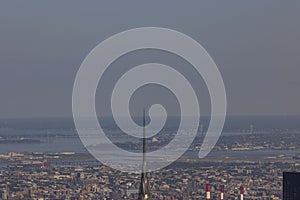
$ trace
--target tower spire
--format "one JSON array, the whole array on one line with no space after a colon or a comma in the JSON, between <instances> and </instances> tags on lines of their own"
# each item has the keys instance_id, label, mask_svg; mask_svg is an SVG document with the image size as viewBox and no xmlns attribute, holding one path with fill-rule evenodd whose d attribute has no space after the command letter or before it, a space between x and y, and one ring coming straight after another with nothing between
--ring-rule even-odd
<instances>
[{"instance_id":1,"label":"tower spire","mask_svg":"<svg viewBox=\"0 0 300 200\"><path fill-rule=\"evenodd\" d=\"M149 183L147 175L146 162L146 127L145 112L145 108L143 111L143 163L142 167L141 182L139 191L138 200L152 200L150 190Z\"/></svg>"},{"instance_id":2,"label":"tower spire","mask_svg":"<svg viewBox=\"0 0 300 200\"><path fill-rule=\"evenodd\" d=\"M145 108L143 111L143 167L142 171L144 175L146 172L146 127L145 112Z\"/></svg>"}]
</instances>

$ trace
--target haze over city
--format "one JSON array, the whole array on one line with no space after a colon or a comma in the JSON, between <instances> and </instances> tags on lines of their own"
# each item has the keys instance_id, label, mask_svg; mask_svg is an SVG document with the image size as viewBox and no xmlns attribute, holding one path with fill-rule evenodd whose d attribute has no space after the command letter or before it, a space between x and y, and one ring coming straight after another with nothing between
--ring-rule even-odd
<instances>
[{"instance_id":1,"label":"haze over city","mask_svg":"<svg viewBox=\"0 0 300 200\"><path fill-rule=\"evenodd\" d=\"M219 1L182 1L178 0L126 1L18 1L0 1L0 200L118 200L122 199L153 200L222 200L226 199L253 200L300 200L300 95L299 91L300 81L300 1L260 0L242 1L233 0Z\"/></svg>"}]
</instances>

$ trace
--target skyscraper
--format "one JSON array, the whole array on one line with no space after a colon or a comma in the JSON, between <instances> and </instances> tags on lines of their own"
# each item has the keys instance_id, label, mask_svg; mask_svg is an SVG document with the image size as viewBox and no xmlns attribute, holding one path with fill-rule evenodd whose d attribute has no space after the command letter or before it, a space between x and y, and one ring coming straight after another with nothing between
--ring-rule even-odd
<instances>
[{"instance_id":1,"label":"skyscraper","mask_svg":"<svg viewBox=\"0 0 300 200\"><path fill-rule=\"evenodd\" d=\"M294 172L283 172L283 200L299 200L300 198L300 173Z\"/></svg>"},{"instance_id":2,"label":"skyscraper","mask_svg":"<svg viewBox=\"0 0 300 200\"><path fill-rule=\"evenodd\" d=\"M152 200L150 190L149 183L147 175L146 162L146 133L145 128L146 124L145 119L145 111L144 109L143 116L143 163L142 167L141 182L139 191L138 200Z\"/></svg>"}]
</instances>

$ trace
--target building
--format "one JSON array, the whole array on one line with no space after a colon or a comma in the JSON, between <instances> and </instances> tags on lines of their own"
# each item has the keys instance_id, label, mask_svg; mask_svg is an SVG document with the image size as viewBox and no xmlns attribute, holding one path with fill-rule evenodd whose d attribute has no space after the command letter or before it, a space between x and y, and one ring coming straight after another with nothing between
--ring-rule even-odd
<instances>
[{"instance_id":1,"label":"building","mask_svg":"<svg viewBox=\"0 0 300 200\"><path fill-rule=\"evenodd\" d=\"M145 111L144 109L143 118L143 128L144 126L143 133L143 162L141 178L141 182L139 190L138 200L152 200L149 183L147 175L146 162L146 142L145 125L146 127L145 120Z\"/></svg>"},{"instance_id":2,"label":"building","mask_svg":"<svg viewBox=\"0 0 300 200\"><path fill-rule=\"evenodd\" d=\"M283 200L299 200L300 198L300 173L294 172L283 172Z\"/></svg>"}]
</instances>

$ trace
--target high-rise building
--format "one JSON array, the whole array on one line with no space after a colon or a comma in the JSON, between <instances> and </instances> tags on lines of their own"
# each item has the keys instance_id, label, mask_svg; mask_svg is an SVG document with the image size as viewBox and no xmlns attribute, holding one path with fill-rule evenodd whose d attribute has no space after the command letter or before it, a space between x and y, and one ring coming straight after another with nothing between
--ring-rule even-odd
<instances>
[{"instance_id":1,"label":"high-rise building","mask_svg":"<svg viewBox=\"0 0 300 200\"><path fill-rule=\"evenodd\" d=\"M206 200L210 200L211 198L211 197L210 190L211 192L210 184L206 184Z\"/></svg>"},{"instance_id":2,"label":"high-rise building","mask_svg":"<svg viewBox=\"0 0 300 200\"><path fill-rule=\"evenodd\" d=\"M2 198L0 199L7 200L8 200L8 192L5 188L2 192Z\"/></svg>"},{"instance_id":3,"label":"high-rise building","mask_svg":"<svg viewBox=\"0 0 300 200\"><path fill-rule=\"evenodd\" d=\"M220 200L224 200L224 185L221 185L220 188Z\"/></svg>"},{"instance_id":4,"label":"high-rise building","mask_svg":"<svg viewBox=\"0 0 300 200\"><path fill-rule=\"evenodd\" d=\"M240 198L238 199L243 200L244 200L244 187L242 186L240 186Z\"/></svg>"},{"instance_id":5,"label":"high-rise building","mask_svg":"<svg viewBox=\"0 0 300 200\"><path fill-rule=\"evenodd\" d=\"M142 167L141 182L139 190L138 200L152 200L151 195L148 178L147 176L146 161L146 136L145 125L146 127L145 118L145 111L144 109L143 116L143 163Z\"/></svg>"},{"instance_id":6,"label":"high-rise building","mask_svg":"<svg viewBox=\"0 0 300 200\"><path fill-rule=\"evenodd\" d=\"M299 200L300 198L300 173L294 172L283 172L283 200Z\"/></svg>"}]
</instances>

